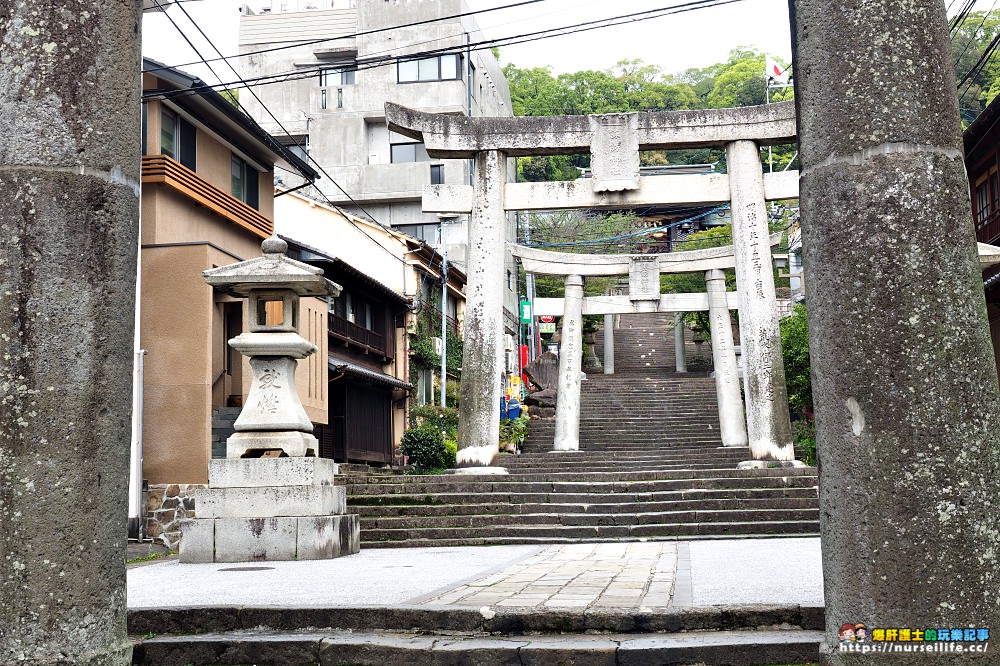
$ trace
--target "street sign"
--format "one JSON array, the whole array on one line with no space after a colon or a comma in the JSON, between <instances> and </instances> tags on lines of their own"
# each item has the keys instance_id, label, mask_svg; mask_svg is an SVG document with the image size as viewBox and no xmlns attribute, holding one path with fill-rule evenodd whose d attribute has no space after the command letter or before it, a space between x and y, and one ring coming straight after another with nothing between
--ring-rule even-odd
<instances>
[{"instance_id":1,"label":"street sign","mask_svg":"<svg viewBox=\"0 0 1000 666\"><path fill-rule=\"evenodd\" d=\"M551 322L546 323L544 322L539 324L539 333L541 334L556 333L556 327L555 323Z\"/></svg>"},{"instance_id":2,"label":"street sign","mask_svg":"<svg viewBox=\"0 0 1000 666\"><path fill-rule=\"evenodd\" d=\"M521 323L530 324L532 320L532 316L531 303L526 300L522 300L520 303Z\"/></svg>"}]
</instances>

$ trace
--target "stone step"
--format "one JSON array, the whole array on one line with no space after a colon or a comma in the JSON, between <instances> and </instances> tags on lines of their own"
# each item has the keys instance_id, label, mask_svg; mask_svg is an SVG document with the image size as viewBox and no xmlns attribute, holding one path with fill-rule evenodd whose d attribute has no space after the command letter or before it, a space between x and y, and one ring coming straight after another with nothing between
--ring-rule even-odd
<instances>
[{"instance_id":1,"label":"stone step","mask_svg":"<svg viewBox=\"0 0 1000 666\"><path fill-rule=\"evenodd\" d=\"M594 666L624 666L646 664L739 664L747 666L783 663L804 663L815 659L823 635L822 631L781 629L753 631L698 631L668 634L632 634L624 637L608 635L513 635L499 636L472 634L429 635L418 632L361 632L338 630L275 633L265 631L153 636L142 640L134 649L133 664L171 665L219 663L359 665L416 664L435 666L466 664L490 665L513 664L586 664Z\"/></svg>"},{"instance_id":2,"label":"stone step","mask_svg":"<svg viewBox=\"0 0 1000 666\"><path fill-rule=\"evenodd\" d=\"M699 497L653 502L611 502L595 504L551 502L506 505L500 506L485 504L407 505L384 506L351 505L351 509L363 517L422 516L458 516L548 513L587 514L620 514L688 509L692 507L709 510L732 508L782 508L793 509L816 508L816 491L813 487L801 489L761 490L753 489L740 491L741 495L730 491L707 491Z\"/></svg>"},{"instance_id":3,"label":"stone step","mask_svg":"<svg viewBox=\"0 0 1000 666\"><path fill-rule=\"evenodd\" d=\"M486 504L519 505L540 504L581 504L592 505L628 503L651 503L699 498L698 493L709 493L704 497L743 497L746 492L765 493L769 492L778 493L786 492L809 493L817 497L817 488L815 484L800 483L800 484L751 487L733 487L709 489L693 488L682 488L645 492L599 493L561 493L533 492L505 493L501 492L481 493L472 498L466 493L425 493L358 495L349 496L348 507L350 511L361 511L362 506L456 506L460 505L479 506Z\"/></svg>"},{"instance_id":4,"label":"stone step","mask_svg":"<svg viewBox=\"0 0 1000 666\"><path fill-rule=\"evenodd\" d=\"M813 534L819 531L818 514L814 520L783 520L771 521L667 523L632 525L587 526L537 525L496 525L473 528L368 529L363 533L362 547L379 542L409 541L417 539L483 539L485 543L502 543L491 539L521 539L520 543L547 543L549 539L558 538L586 541L601 538L627 539L692 537L700 535L727 536L736 536L776 534Z\"/></svg>"},{"instance_id":5,"label":"stone step","mask_svg":"<svg viewBox=\"0 0 1000 666\"><path fill-rule=\"evenodd\" d=\"M765 506L750 508L707 509L620 513L565 513L561 512L507 514L383 517L362 515L361 528L365 531L399 529L413 530L417 529L476 528L505 526L562 527L623 527L644 525L711 523L818 521L819 508L782 508Z\"/></svg>"},{"instance_id":6,"label":"stone step","mask_svg":"<svg viewBox=\"0 0 1000 666\"><path fill-rule=\"evenodd\" d=\"M818 487L818 476L786 476L786 477L693 479L624 482L602 484L596 483L511 482L507 484L483 482L410 484L358 484L351 487L349 506L358 504L435 503L480 503L486 495L507 503L524 503L550 500L553 495L563 502L583 501L594 502L655 500L658 493L673 491L795 487L796 488ZM435 497L438 501L426 501Z\"/></svg>"},{"instance_id":7,"label":"stone step","mask_svg":"<svg viewBox=\"0 0 1000 666\"><path fill-rule=\"evenodd\" d=\"M571 491L578 486L582 488L590 487L592 492L610 492L627 491L630 486L637 485L689 481L713 482L757 480L763 481L778 478L816 478L817 470L813 467L755 469L745 470L726 468L695 470L684 469L665 471L615 472L569 472L554 474L520 473L501 475L418 475L387 477L366 477L345 480L355 494L367 489L412 488L432 487L450 489L454 493L456 488L493 486L502 487L521 487L548 484L548 492L557 492L561 489Z\"/></svg>"}]
</instances>

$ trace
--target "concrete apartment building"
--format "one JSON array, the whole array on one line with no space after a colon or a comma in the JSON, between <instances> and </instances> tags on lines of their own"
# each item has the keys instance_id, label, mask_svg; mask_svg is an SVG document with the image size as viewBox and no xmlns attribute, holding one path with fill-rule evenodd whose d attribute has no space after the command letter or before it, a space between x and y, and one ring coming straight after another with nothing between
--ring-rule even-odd
<instances>
[{"instance_id":1,"label":"concrete apartment building","mask_svg":"<svg viewBox=\"0 0 1000 666\"><path fill-rule=\"evenodd\" d=\"M263 105L250 95L241 95L241 101L255 120L298 152L312 157L332 176L315 184L326 198L355 216L368 217L439 249L441 228L445 229L448 259L465 272L467 221L458 215L443 228L440 216L421 212L422 189L429 184L470 184L470 163L466 160L430 159L421 143L388 131L383 108L386 100L427 111L474 116L512 116L508 85L497 60L489 50L474 51L466 47L482 39L473 16L413 24L471 11L462 0L265 0L255 9L245 9L240 28L241 75L246 79L291 72L301 74L300 78L253 87ZM518 329L513 259L508 258L511 279L506 280L505 315L510 333ZM300 185L300 178L278 171L279 184L288 187ZM445 51L399 62L393 57L441 50ZM511 219L507 237L513 241L516 232ZM292 135L286 137L275 119ZM315 199L324 196L306 189ZM336 248L318 248L328 253Z\"/></svg>"}]
</instances>

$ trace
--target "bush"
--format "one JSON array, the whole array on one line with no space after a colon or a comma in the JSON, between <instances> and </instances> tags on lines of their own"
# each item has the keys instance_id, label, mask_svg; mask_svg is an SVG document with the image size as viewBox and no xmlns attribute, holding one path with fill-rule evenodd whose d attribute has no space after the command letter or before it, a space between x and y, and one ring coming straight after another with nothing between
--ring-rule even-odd
<instances>
[{"instance_id":1,"label":"bush","mask_svg":"<svg viewBox=\"0 0 1000 666\"><path fill-rule=\"evenodd\" d=\"M457 442L450 439L445 439L445 445L447 454L446 465L447 468L454 468L457 463Z\"/></svg>"},{"instance_id":2,"label":"bush","mask_svg":"<svg viewBox=\"0 0 1000 666\"><path fill-rule=\"evenodd\" d=\"M448 438L454 439L457 432L459 418L457 409L451 408L443 408L432 405L411 407L409 418L411 427L423 425L433 425L439 432L443 430Z\"/></svg>"},{"instance_id":3,"label":"bush","mask_svg":"<svg viewBox=\"0 0 1000 666\"><path fill-rule=\"evenodd\" d=\"M408 428L403 434L400 451L418 470L424 471L444 468L448 466L449 454L441 430L432 424L425 423L415 427Z\"/></svg>"},{"instance_id":4,"label":"bush","mask_svg":"<svg viewBox=\"0 0 1000 666\"><path fill-rule=\"evenodd\" d=\"M781 343L789 406L793 414L804 415L812 412L812 400L810 366L808 321L805 306L797 305L794 309L794 314L783 319L780 324Z\"/></svg>"},{"instance_id":5,"label":"bush","mask_svg":"<svg viewBox=\"0 0 1000 666\"><path fill-rule=\"evenodd\" d=\"M813 466L817 465L816 446L816 431L814 418L811 412L803 415L798 419L792 422L792 429L793 439L796 449L800 452L802 461L808 465Z\"/></svg>"},{"instance_id":6,"label":"bush","mask_svg":"<svg viewBox=\"0 0 1000 666\"><path fill-rule=\"evenodd\" d=\"M500 450L512 453L521 448L528 426L530 419L527 413L523 413L519 418L512 420L506 419L501 421L500 432Z\"/></svg>"}]
</instances>

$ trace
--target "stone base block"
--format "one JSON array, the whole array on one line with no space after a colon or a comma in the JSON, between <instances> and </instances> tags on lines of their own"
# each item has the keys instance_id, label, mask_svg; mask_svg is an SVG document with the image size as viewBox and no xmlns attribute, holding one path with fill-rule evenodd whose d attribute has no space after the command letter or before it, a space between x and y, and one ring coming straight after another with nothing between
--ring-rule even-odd
<instances>
[{"instance_id":1,"label":"stone base block","mask_svg":"<svg viewBox=\"0 0 1000 666\"><path fill-rule=\"evenodd\" d=\"M180 541L180 561L190 563L209 563L214 562L215 520L207 520L189 519L181 522L182 537Z\"/></svg>"},{"instance_id":2,"label":"stone base block","mask_svg":"<svg viewBox=\"0 0 1000 666\"><path fill-rule=\"evenodd\" d=\"M311 457L290 457L286 458L236 458L216 459L209 462L209 488L256 488L276 486L332 486L339 471L337 464L330 459Z\"/></svg>"},{"instance_id":3,"label":"stone base block","mask_svg":"<svg viewBox=\"0 0 1000 666\"><path fill-rule=\"evenodd\" d=\"M346 487L328 485L324 486L275 486L248 488L212 488L195 491L195 505L198 518L233 518L251 516L262 518L290 516L328 516L346 513Z\"/></svg>"},{"instance_id":4,"label":"stone base block","mask_svg":"<svg viewBox=\"0 0 1000 666\"><path fill-rule=\"evenodd\" d=\"M357 514L319 517L309 516L294 517L194 519L185 524L179 560L185 563L225 563L319 559L328 559L358 553L360 549L360 522Z\"/></svg>"},{"instance_id":5,"label":"stone base block","mask_svg":"<svg viewBox=\"0 0 1000 666\"><path fill-rule=\"evenodd\" d=\"M300 517L297 526L297 560L330 559L360 552L360 520L357 514L340 515L312 518Z\"/></svg>"},{"instance_id":6,"label":"stone base block","mask_svg":"<svg viewBox=\"0 0 1000 666\"><path fill-rule=\"evenodd\" d=\"M789 468L808 467L805 463L799 460L783 461L753 460L738 462L737 469L757 469L780 468Z\"/></svg>"},{"instance_id":7,"label":"stone base block","mask_svg":"<svg viewBox=\"0 0 1000 666\"><path fill-rule=\"evenodd\" d=\"M452 469L447 471L448 474L463 475L506 475L509 473L507 469L502 467L487 467L468 467Z\"/></svg>"},{"instance_id":8,"label":"stone base block","mask_svg":"<svg viewBox=\"0 0 1000 666\"><path fill-rule=\"evenodd\" d=\"M259 457L260 452L281 449L288 457L316 457L318 450L318 443L315 437L309 433L294 431L277 431L273 432L238 432L228 438L226 448L228 459L251 458Z\"/></svg>"},{"instance_id":9,"label":"stone base block","mask_svg":"<svg viewBox=\"0 0 1000 666\"><path fill-rule=\"evenodd\" d=\"M294 560L296 549L297 517L273 517L269 518L215 518L215 562L248 562L270 560Z\"/></svg>"}]
</instances>

